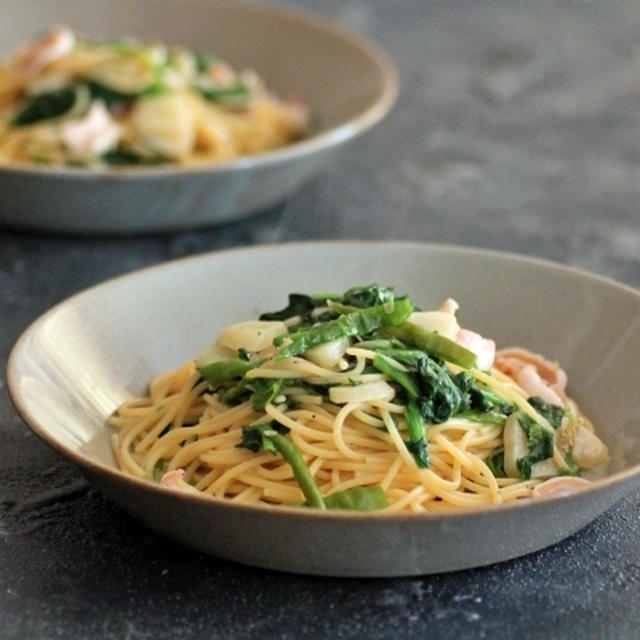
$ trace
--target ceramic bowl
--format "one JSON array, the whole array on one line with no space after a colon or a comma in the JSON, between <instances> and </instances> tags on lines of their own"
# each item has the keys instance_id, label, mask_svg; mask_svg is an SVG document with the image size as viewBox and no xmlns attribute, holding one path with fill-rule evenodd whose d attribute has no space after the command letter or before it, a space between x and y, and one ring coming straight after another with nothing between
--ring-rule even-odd
<instances>
[{"instance_id":1,"label":"ceramic bowl","mask_svg":"<svg viewBox=\"0 0 640 640\"><path fill-rule=\"evenodd\" d=\"M300 96L308 103L318 127L311 137L281 149L221 164L187 168L172 166L100 170L69 168L3 166L0 170L0 222L16 226L66 232L131 232L185 229L229 221L278 204L324 167L345 143L367 130L382 119L394 103L398 87L396 71L386 55L373 44L333 24L299 12L268 5L208 0L86 0L43 0L39 2L12 3L5 8L0 26L0 41L6 53L55 24L66 24L78 32L108 38L128 35L213 52L236 68L254 68L265 80L267 85L281 96Z\"/></svg>"},{"instance_id":2,"label":"ceramic bowl","mask_svg":"<svg viewBox=\"0 0 640 640\"><path fill-rule=\"evenodd\" d=\"M395 576L425 574L481 566L532 552L567 537L603 513L640 482L640 397L636 388L640 373L640 293L619 284L560 265L495 252L422 244L335 242L275 245L214 253L172 262L112 280L73 297L50 310L25 331L11 353L8 368L9 390L15 406L28 425L59 453L76 463L92 482L141 523L177 542L221 557L261 567L305 573L338 576ZM110 449L107 416L128 397L142 393L151 377L186 362L214 339L221 327L283 304L288 293L338 290L373 282L390 284L426 309L451 296L461 302L465 325L495 338L499 345L522 345L560 361L568 372L570 392L593 421L612 454L608 475L574 495L445 514L370 514L237 505L217 499L181 493L125 475L117 469Z\"/></svg>"}]
</instances>

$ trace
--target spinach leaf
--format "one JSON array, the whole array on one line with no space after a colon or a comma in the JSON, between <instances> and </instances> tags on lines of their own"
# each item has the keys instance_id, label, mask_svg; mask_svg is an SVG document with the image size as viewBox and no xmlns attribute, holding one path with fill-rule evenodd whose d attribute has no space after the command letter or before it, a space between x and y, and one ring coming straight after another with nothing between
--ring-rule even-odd
<instances>
[{"instance_id":1,"label":"spinach leaf","mask_svg":"<svg viewBox=\"0 0 640 640\"><path fill-rule=\"evenodd\" d=\"M546 429L536 422L526 414L520 413L517 417L519 424L527 435L529 452L528 455L517 460L516 463L520 474L523 479L530 479L531 475L531 468L534 463L552 457L554 452L553 435Z\"/></svg>"},{"instance_id":2,"label":"spinach leaf","mask_svg":"<svg viewBox=\"0 0 640 640\"><path fill-rule=\"evenodd\" d=\"M496 478L503 478L507 477L504 468L504 448L502 447L493 451L487 460L487 465L492 473Z\"/></svg>"},{"instance_id":3,"label":"spinach leaf","mask_svg":"<svg viewBox=\"0 0 640 640\"><path fill-rule=\"evenodd\" d=\"M392 326L384 329L383 334L397 338L406 344L426 352L436 358L454 363L466 368L470 368L476 365L476 355L458 343L437 332L428 330L410 322L406 322L397 326Z\"/></svg>"},{"instance_id":4,"label":"spinach leaf","mask_svg":"<svg viewBox=\"0 0 640 640\"><path fill-rule=\"evenodd\" d=\"M452 377L455 383L463 394L468 398L467 403L470 409L480 412L497 412L505 416L507 416L517 410L516 406L508 402L490 390L480 386L472 376L466 372L463 371Z\"/></svg>"},{"instance_id":5,"label":"spinach leaf","mask_svg":"<svg viewBox=\"0 0 640 640\"><path fill-rule=\"evenodd\" d=\"M407 448L412 454L418 468L428 468L430 465L429 455L427 445L425 438L425 430L424 421L418 407L414 401L410 401L405 408L404 415L407 425L410 441L406 443Z\"/></svg>"},{"instance_id":6,"label":"spinach leaf","mask_svg":"<svg viewBox=\"0 0 640 640\"><path fill-rule=\"evenodd\" d=\"M126 94L115 90L103 84L93 80L87 82L87 86L90 92L92 99L97 100L101 100L110 111L115 105L117 105L129 101L135 97L130 94Z\"/></svg>"},{"instance_id":7,"label":"spinach leaf","mask_svg":"<svg viewBox=\"0 0 640 640\"><path fill-rule=\"evenodd\" d=\"M23 126L58 117L69 111L75 102L76 97L74 89L69 88L65 88L54 91L40 94L33 96L23 109L11 120L11 125L15 127Z\"/></svg>"},{"instance_id":8,"label":"spinach leaf","mask_svg":"<svg viewBox=\"0 0 640 640\"><path fill-rule=\"evenodd\" d=\"M168 465L168 460L158 459L154 466L153 473L153 478L155 482L160 482L167 469Z\"/></svg>"},{"instance_id":9,"label":"spinach leaf","mask_svg":"<svg viewBox=\"0 0 640 640\"><path fill-rule=\"evenodd\" d=\"M324 498L324 501L327 508L366 511L381 509L389 506L389 501L382 487L378 486L372 487L358 487L342 491L335 492Z\"/></svg>"},{"instance_id":10,"label":"spinach leaf","mask_svg":"<svg viewBox=\"0 0 640 640\"><path fill-rule=\"evenodd\" d=\"M466 408L466 395L462 393L447 368L421 351L410 349L380 350L373 360L374 367L387 375L401 386L415 406L424 421L433 424L442 423ZM395 367L383 356L388 355L408 368L409 372L404 372Z\"/></svg>"},{"instance_id":11,"label":"spinach leaf","mask_svg":"<svg viewBox=\"0 0 640 640\"><path fill-rule=\"evenodd\" d=\"M353 287L343 294L341 302L345 305L361 308L365 308L393 302L394 298L393 287L381 286L374 284L366 286Z\"/></svg>"},{"instance_id":12,"label":"spinach leaf","mask_svg":"<svg viewBox=\"0 0 640 640\"><path fill-rule=\"evenodd\" d=\"M289 304L283 310L262 313L259 317L260 320L265 320L269 321L276 320L286 320L292 317L299 316L306 317L318 306L323 303L305 294L292 293L288 295Z\"/></svg>"},{"instance_id":13,"label":"spinach leaf","mask_svg":"<svg viewBox=\"0 0 640 640\"><path fill-rule=\"evenodd\" d=\"M564 453L565 466L559 470L559 475L575 476L579 476L580 474L579 468L575 461L573 456L573 452L571 450L565 454Z\"/></svg>"},{"instance_id":14,"label":"spinach leaf","mask_svg":"<svg viewBox=\"0 0 640 640\"><path fill-rule=\"evenodd\" d=\"M420 396L416 401L421 414L428 423L438 424L444 422L465 408L465 399L445 367L427 356L418 362L416 373L420 390Z\"/></svg>"},{"instance_id":15,"label":"spinach leaf","mask_svg":"<svg viewBox=\"0 0 640 640\"><path fill-rule=\"evenodd\" d=\"M258 360L251 362L238 358L226 360L215 361L197 368L199 373L211 386L216 387L223 382L243 377L247 371L263 364L265 360Z\"/></svg>"},{"instance_id":16,"label":"spinach leaf","mask_svg":"<svg viewBox=\"0 0 640 640\"><path fill-rule=\"evenodd\" d=\"M273 453L279 453L291 467L295 478L302 491L309 506L325 510L326 506L323 498L302 456L294 443L277 429L278 423L273 421L271 424L249 427L243 427L243 438L238 447L244 447L256 452L262 448Z\"/></svg>"},{"instance_id":17,"label":"spinach leaf","mask_svg":"<svg viewBox=\"0 0 640 640\"><path fill-rule=\"evenodd\" d=\"M196 69L199 73L204 73L208 71L215 61L216 57L209 53L200 51L195 51L194 54Z\"/></svg>"},{"instance_id":18,"label":"spinach leaf","mask_svg":"<svg viewBox=\"0 0 640 640\"><path fill-rule=\"evenodd\" d=\"M410 398L414 399L420 396L420 391L411 373L403 371L397 367L381 353L377 353L374 357L373 361L373 365L376 369L385 374L392 380L400 385L407 393Z\"/></svg>"},{"instance_id":19,"label":"spinach leaf","mask_svg":"<svg viewBox=\"0 0 640 640\"><path fill-rule=\"evenodd\" d=\"M143 162L141 156L131 151L121 148L119 148L105 153L101 156L101 160L106 164L113 166L124 166L137 165Z\"/></svg>"},{"instance_id":20,"label":"spinach leaf","mask_svg":"<svg viewBox=\"0 0 640 640\"><path fill-rule=\"evenodd\" d=\"M271 421L262 425L252 426L242 426L242 439L240 443L236 445L236 448L246 448L255 453L263 449L277 454L277 450L268 436L265 436L265 431L272 431L284 435L289 432L289 429L276 421Z\"/></svg>"},{"instance_id":21,"label":"spinach leaf","mask_svg":"<svg viewBox=\"0 0 640 640\"><path fill-rule=\"evenodd\" d=\"M400 324L405 321L412 311L412 305L408 299L394 301L391 309L386 304L362 309L340 316L334 320L296 332L291 338L291 343L282 348L279 353L275 356L274 361L301 354L318 345L340 338L354 336L367 336L376 330L382 327ZM282 342L284 336L276 340L276 344Z\"/></svg>"},{"instance_id":22,"label":"spinach leaf","mask_svg":"<svg viewBox=\"0 0 640 640\"><path fill-rule=\"evenodd\" d=\"M545 402L540 398L535 396L528 398L529 404L542 416L547 419L551 426L556 430L561 424L566 412L564 408L560 406L551 404Z\"/></svg>"},{"instance_id":23,"label":"spinach leaf","mask_svg":"<svg viewBox=\"0 0 640 640\"><path fill-rule=\"evenodd\" d=\"M196 86L197 91L207 100L212 101L236 101L243 102L248 100L251 96L251 91L247 85L241 82L238 82L233 85L222 87L211 85L206 85L203 83L198 83Z\"/></svg>"}]
</instances>

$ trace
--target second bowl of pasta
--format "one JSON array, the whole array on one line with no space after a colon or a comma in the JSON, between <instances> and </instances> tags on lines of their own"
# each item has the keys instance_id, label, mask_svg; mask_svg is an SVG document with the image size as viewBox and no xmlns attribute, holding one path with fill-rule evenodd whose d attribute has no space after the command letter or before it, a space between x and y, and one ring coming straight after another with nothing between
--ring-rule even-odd
<instances>
[{"instance_id":1,"label":"second bowl of pasta","mask_svg":"<svg viewBox=\"0 0 640 640\"><path fill-rule=\"evenodd\" d=\"M397 77L391 61L375 45L337 26L299 12L264 5L180 0L119 0L107 4L91 0L79 6L68 0L53 0L33 5L16 5L0 27L3 45L0 67L0 185L5 195L0 210L0 221L18 226L72 232L127 232L184 229L232 220L278 204L325 165L342 144L378 123L391 108L397 93Z\"/></svg>"}]
</instances>

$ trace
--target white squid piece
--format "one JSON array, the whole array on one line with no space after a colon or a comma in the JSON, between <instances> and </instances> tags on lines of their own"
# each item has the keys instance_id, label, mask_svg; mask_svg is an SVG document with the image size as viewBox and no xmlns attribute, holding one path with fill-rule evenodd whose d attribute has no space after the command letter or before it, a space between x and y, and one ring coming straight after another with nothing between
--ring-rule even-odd
<instances>
[{"instance_id":1,"label":"white squid piece","mask_svg":"<svg viewBox=\"0 0 640 640\"><path fill-rule=\"evenodd\" d=\"M74 156L81 158L90 158L99 156L113 149L117 146L121 133L121 129L113 119L102 101L96 101L92 105L87 114L81 119L69 121L61 125L60 132L61 140Z\"/></svg>"},{"instance_id":2,"label":"white squid piece","mask_svg":"<svg viewBox=\"0 0 640 640\"><path fill-rule=\"evenodd\" d=\"M217 338L217 343L222 346L235 351L239 349L244 349L253 353L260 352L272 346L275 338L279 336L287 334L287 327L282 321L261 321L247 321L234 324L226 328Z\"/></svg>"}]
</instances>

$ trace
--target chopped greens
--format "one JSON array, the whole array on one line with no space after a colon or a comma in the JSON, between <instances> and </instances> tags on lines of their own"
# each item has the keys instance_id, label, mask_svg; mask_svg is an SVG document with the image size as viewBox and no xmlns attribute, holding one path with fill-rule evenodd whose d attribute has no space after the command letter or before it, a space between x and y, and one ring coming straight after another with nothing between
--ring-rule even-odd
<instances>
[{"instance_id":1,"label":"chopped greens","mask_svg":"<svg viewBox=\"0 0 640 640\"><path fill-rule=\"evenodd\" d=\"M465 368L475 367L476 361L476 355L461 345L446 337L434 331L430 331L412 323L407 322L401 325L386 328L383 333L397 338L410 346L423 350L437 358L451 362Z\"/></svg>"},{"instance_id":2,"label":"chopped greens","mask_svg":"<svg viewBox=\"0 0 640 640\"><path fill-rule=\"evenodd\" d=\"M324 500L301 454L293 442L280 432L273 422L268 425L257 427L243 427L243 442L237 446L249 448L255 452L256 443L259 439L260 444L258 450L261 447L273 453L279 453L291 467L295 478L299 485L309 506L321 509L327 509Z\"/></svg>"},{"instance_id":3,"label":"chopped greens","mask_svg":"<svg viewBox=\"0 0 640 640\"><path fill-rule=\"evenodd\" d=\"M490 470L496 478L503 478L508 477L504 469L504 447L500 447L493 452L491 454L487 460L487 465Z\"/></svg>"},{"instance_id":4,"label":"chopped greens","mask_svg":"<svg viewBox=\"0 0 640 640\"><path fill-rule=\"evenodd\" d=\"M357 487L352 489L336 492L326 497L322 496L302 456L296 446L286 435L290 429L274 421L262 425L250 426L244 426L242 441L236 446L240 448L246 448L255 453L262 450L281 455L290 466L304 496L307 506L323 509L341 509L366 511L380 509L389 505L388 500L382 488L378 486L370 487Z\"/></svg>"},{"instance_id":5,"label":"chopped greens","mask_svg":"<svg viewBox=\"0 0 640 640\"><path fill-rule=\"evenodd\" d=\"M553 444L553 437L552 433L543 427L526 414L520 413L517 417L519 424L526 434L528 440L529 452L527 456L518 459L516 463L522 479L531 479L531 468L534 463L544 460L553 456L554 449Z\"/></svg>"},{"instance_id":6,"label":"chopped greens","mask_svg":"<svg viewBox=\"0 0 640 640\"><path fill-rule=\"evenodd\" d=\"M18 114L11 121L12 126L17 127L33 124L42 121L60 117L72 108L76 99L76 94L73 88L64 88L58 90L39 94L32 97Z\"/></svg>"},{"instance_id":7,"label":"chopped greens","mask_svg":"<svg viewBox=\"0 0 640 640\"><path fill-rule=\"evenodd\" d=\"M429 428L459 417L461 429L486 429L489 434L501 434L502 441L495 450L480 455L495 478L545 477L545 469L554 467L554 434L547 422L555 429L561 427L567 411L531 396L527 401L540 417L537 421L521 409L519 400L506 399L493 389L491 372L482 374L476 370L476 355L454 340L409 321L416 308L408 297L395 297L392 288L375 285L351 288L342 294L289 294L286 307L259 315L261 321L285 322L286 331L254 351L233 347L237 356L198 366L198 371L216 393L219 401L230 406L249 401L256 413L275 403L293 409L299 401L305 414L315 403L325 411L338 412L340 405L356 405L355 411L373 411L376 402L391 408L390 415L418 469L430 469L437 455L429 450ZM244 427L238 447L280 455L288 463L305 499L305 507L367 510L385 508L390 502L381 486L363 486L323 496L308 466L286 427L275 421L263 423ZM558 472L562 475L578 475L578 467L570 450L562 452L566 465ZM334 344L338 344L338 356L324 364ZM268 368L260 378L260 371L246 374L266 363ZM331 376L325 379L315 366L330 370ZM384 420L372 427L385 431ZM350 384L366 393L351 393ZM306 362L284 360L296 357L306 358ZM328 471L321 471L322 487ZM282 377L273 376L281 366ZM378 385L384 390L371 392Z\"/></svg>"},{"instance_id":8,"label":"chopped greens","mask_svg":"<svg viewBox=\"0 0 640 640\"><path fill-rule=\"evenodd\" d=\"M299 355L318 345L340 338L355 336L365 336L380 328L400 324L405 321L412 311L411 302L407 299L401 299L394 302L358 310L344 315L320 325L311 327L300 331L294 334L289 344L283 347L275 358L276 361L289 357Z\"/></svg>"},{"instance_id":9,"label":"chopped greens","mask_svg":"<svg viewBox=\"0 0 640 640\"><path fill-rule=\"evenodd\" d=\"M289 304L281 310L277 311L263 313L259 316L259 320L271 321L274 320L286 320L296 316L307 317L315 308L326 305L326 298L313 297L305 294L291 293L289 296Z\"/></svg>"},{"instance_id":10,"label":"chopped greens","mask_svg":"<svg viewBox=\"0 0 640 640\"><path fill-rule=\"evenodd\" d=\"M253 362L238 358L236 359L215 361L198 368L200 374L211 386L216 387L226 381L242 377L250 370L262 364L264 360L253 361Z\"/></svg>"},{"instance_id":11,"label":"chopped greens","mask_svg":"<svg viewBox=\"0 0 640 640\"><path fill-rule=\"evenodd\" d=\"M427 468L430 466L429 455L425 438L425 425L421 414L415 402L410 401L405 408L404 416L406 421L410 440L406 445L408 449L412 454L416 463L419 468Z\"/></svg>"},{"instance_id":12,"label":"chopped greens","mask_svg":"<svg viewBox=\"0 0 640 640\"><path fill-rule=\"evenodd\" d=\"M248 86L241 81L229 86L218 86L202 82L196 85L196 88L205 99L212 101L246 101L251 97L251 92Z\"/></svg>"},{"instance_id":13,"label":"chopped greens","mask_svg":"<svg viewBox=\"0 0 640 640\"><path fill-rule=\"evenodd\" d=\"M546 418L550 425L555 429L561 426L562 420L566 414L566 410L562 407L544 402L541 398L533 396L528 399L529 404L541 415Z\"/></svg>"},{"instance_id":14,"label":"chopped greens","mask_svg":"<svg viewBox=\"0 0 640 640\"><path fill-rule=\"evenodd\" d=\"M324 500L326 508L365 511L369 511L381 509L389 506L389 501L382 487L377 486L371 487L357 487L342 491L335 492L325 497Z\"/></svg>"}]
</instances>

